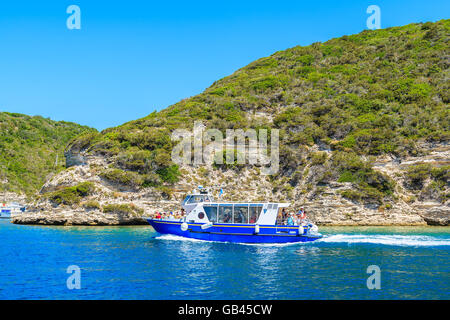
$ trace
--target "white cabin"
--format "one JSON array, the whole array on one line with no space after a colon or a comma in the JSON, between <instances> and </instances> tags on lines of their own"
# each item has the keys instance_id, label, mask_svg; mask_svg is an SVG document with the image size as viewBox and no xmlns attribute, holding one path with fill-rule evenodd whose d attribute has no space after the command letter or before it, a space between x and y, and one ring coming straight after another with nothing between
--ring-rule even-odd
<instances>
[{"instance_id":1,"label":"white cabin","mask_svg":"<svg viewBox=\"0 0 450 320\"><path fill-rule=\"evenodd\" d=\"M230 202L204 202L200 203L197 203L193 209L188 214L186 218L186 222L207 223L244 224L275 225L276 224L277 218L282 209L290 206L290 203L260 203L238 202L234 203Z\"/></svg>"},{"instance_id":2,"label":"white cabin","mask_svg":"<svg viewBox=\"0 0 450 320\"><path fill-rule=\"evenodd\" d=\"M192 194L188 194L182 202L181 204L183 209L186 211L186 214L189 214L192 210L194 208L200 203L206 202L210 202L215 201L213 197L210 193L208 189L206 189L201 188L201 189L192 191Z\"/></svg>"}]
</instances>

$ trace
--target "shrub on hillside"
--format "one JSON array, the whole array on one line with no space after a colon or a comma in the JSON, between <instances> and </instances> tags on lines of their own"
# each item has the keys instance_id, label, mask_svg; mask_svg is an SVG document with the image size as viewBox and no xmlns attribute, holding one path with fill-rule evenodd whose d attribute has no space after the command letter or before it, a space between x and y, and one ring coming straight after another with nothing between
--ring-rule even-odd
<instances>
[{"instance_id":1,"label":"shrub on hillside","mask_svg":"<svg viewBox=\"0 0 450 320\"><path fill-rule=\"evenodd\" d=\"M130 171L125 171L120 169L114 168L110 169L107 169L101 172L100 175L103 178L113 183L121 184L122 185L126 186L135 187L133 188L140 186L143 182L143 181L142 177L138 174L134 172Z\"/></svg>"},{"instance_id":2,"label":"shrub on hillside","mask_svg":"<svg viewBox=\"0 0 450 320\"><path fill-rule=\"evenodd\" d=\"M75 186L69 187L65 187L59 190L46 194L45 195L50 201L58 205L62 204L66 205L70 205L77 204L81 201L81 199L91 194L95 189L93 182L84 182Z\"/></svg>"},{"instance_id":3,"label":"shrub on hillside","mask_svg":"<svg viewBox=\"0 0 450 320\"><path fill-rule=\"evenodd\" d=\"M145 211L141 208L136 207L134 204L108 204L110 205L105 205L103 208L103 212L107 213L124 214L129 214L135 216L142 216L144 212Z\"/></svg>"},{"instance_id":4,"label":"shrub on hillside","mask_svg":"<svg viewBox=\"0 0 450 320\"><path fill-rule=\"evenodd\" d=\"M412 165L407 168L405 174L405 181L408 188L417 190L421 189L424 185L425 181L430 177L431 171L432 168L430 164L419 164L415 165Z\"/></svg>"},{"instance_id":5,"label":"shrub on hillside","mask_svg":"<svg viewBox=\"0 0 450 320\"><path fill-rule=\"evenodd\" d=\"M95 200L90 200L86 201L81 204L83 207L84 208L88 210L101 210L101 206L99 202Z\"/></svg>"}]
</instances>

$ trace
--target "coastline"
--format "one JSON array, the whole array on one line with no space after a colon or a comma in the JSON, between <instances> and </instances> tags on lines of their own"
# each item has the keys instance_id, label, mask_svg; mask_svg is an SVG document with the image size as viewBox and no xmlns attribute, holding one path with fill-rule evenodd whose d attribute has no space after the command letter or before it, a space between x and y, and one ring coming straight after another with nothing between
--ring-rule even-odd
<instances>
[{"instance_id":1,"label":"coastline","mask_svg":"<svg viewBox=\"0 0 450 320\"><path fill-rule=\"evenodd\" d=\"M122 213L105 213L98 211L74 211L64 210L65 211L46 212L48 211L31 212L27 212L20 214L13 215L10 222L14 224L31 225L48 225L81 226L113 226L136 225L149 225L147 221L143 218L135 215ZM388 220L382 221L378 220L360 221L351 221L347 220L343 221L321 221L317 218L316 222L318 226L368 226L449 226L449 219L440 222L421 220L401 220L397 219L391 222Z\"/></svg>"}]
</instances>

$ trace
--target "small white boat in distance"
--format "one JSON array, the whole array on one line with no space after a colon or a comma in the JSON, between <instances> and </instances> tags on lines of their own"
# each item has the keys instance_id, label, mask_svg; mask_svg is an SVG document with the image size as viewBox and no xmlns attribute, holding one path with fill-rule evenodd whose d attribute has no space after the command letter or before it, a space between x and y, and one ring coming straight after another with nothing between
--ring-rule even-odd
<instances>
[{"instance_id":1,"label":"small white boat in distance","mask_svg":"<svg viewBox=\"0 0 450 320\"><path fill-rule=\"evenodd\" d=\"M5 219L11 218L11 215L14 214L19 214L25 211L26 210L25 206L21 206L21 205L15 202L8 204L4 203L0 203L0 218L7 218Z\"/></svg>"}]
</instances>

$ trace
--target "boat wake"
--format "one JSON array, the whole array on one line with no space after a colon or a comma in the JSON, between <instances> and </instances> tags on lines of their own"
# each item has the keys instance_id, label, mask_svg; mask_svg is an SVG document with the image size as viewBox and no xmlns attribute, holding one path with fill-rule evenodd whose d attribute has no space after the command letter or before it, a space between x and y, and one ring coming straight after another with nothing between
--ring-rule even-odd
<instances>
[{"instance_id":1,"label":"boat wake","mask_svg":"<svg viewBox=\"0 0 450 320\"><path fill-rule=\"evenodd\" d=\"M378 244L394 246L450 246L450 238L441 238L429 236L413 235L359 235L339 234L334 235L330 235L316 241L318 243L348 243L350 244L355 243L359 243Z\"/></svg>"},{"instance_id":2,"label":"boat wake","mask_svg":"<svg viewBox=\"0 0 450 320\"><path fill-rule=\"evenodd\" d=\"M359 244L376 244L392 246L413 246L417 247L438 246L450 246L450 238L441 238L429 236L413 235L365 235L361 234L357 235L343 234L337 234L335 235L325 235L324 237L313 242L278 243L233 243L239 245L257 246L266 247L281 247L299 245L312 245L322 243L336 243ZM167 234L155 236L155 239L162 240L181 241L203 243L225 243L225 242L202 240Z\"/></svg>"},{"instance_id":3,"label":"boat wake","mask_svg":"<svg viewBox=\"0 0 450 320\"><path fill-rule=\"evenodd\" d=\"M164 235L160 235L153 238L156 239L161 240L165 240L180 241L195 242L208 243L208 242L212 243L217 241L212 241L196 239L179 236L170 234L162 234Z\"/></svg>"}]
</instances>

